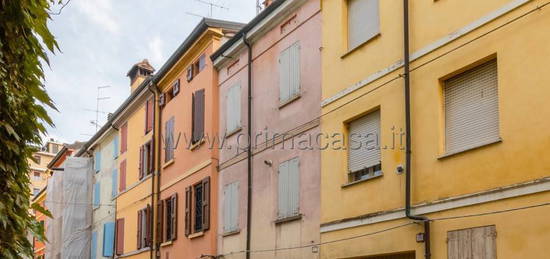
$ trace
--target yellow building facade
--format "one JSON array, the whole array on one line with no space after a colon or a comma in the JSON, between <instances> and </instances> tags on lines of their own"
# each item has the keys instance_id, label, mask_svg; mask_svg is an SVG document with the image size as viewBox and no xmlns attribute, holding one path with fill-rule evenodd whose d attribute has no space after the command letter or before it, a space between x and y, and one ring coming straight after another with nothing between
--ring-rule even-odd
<instances>
[{"instance_id":1,"label":"yellow building facade","mask_svg":"<svg viewBox=\"0 0 550 259\"><path fill-rule=\"evenodd\" d=\"M321 210L321 258L447 258L451 259L480 258L545 258L545 245L550 241L550 225L548 221L550 192L550 124L545 118L550 117L550 108L546 103L550 96L550 80L545 75L550 64L550 36L546 29L550 23L550 6L543 0L431 1L410 1L408 5L410 44L410 167L406 168L406 118L404 54L404 1L350 0L322 0L323 30L322 116L321 125L327 148L322 151ZM353 135L364 130L371 138L366 141L375 147L364 152L351 149ZM411 177L410 191L411 215L424 217L431 223L427 233L421 220L408 219L405 214L407 174ZM339 143L333 136L341 137Z\"/></svg>"},{"instance_id":2,"label":"yellow building facade","mask_svg":"<svg viewBox=\"0 0 550 259\"><path fill-rule=\"evenodd\" d=\"M118 193L116 197L115 216L115 256L129 258L150 258L152 254L154 213L153 180L156 168L155 155L154 131L155 96L150 84L150 77L154 70L145 59L132 67L128 74L131 81L131 94L108 122L118 131L120 142L119 154L116 160L118 171Z\"/></svg>"}]
</instances>

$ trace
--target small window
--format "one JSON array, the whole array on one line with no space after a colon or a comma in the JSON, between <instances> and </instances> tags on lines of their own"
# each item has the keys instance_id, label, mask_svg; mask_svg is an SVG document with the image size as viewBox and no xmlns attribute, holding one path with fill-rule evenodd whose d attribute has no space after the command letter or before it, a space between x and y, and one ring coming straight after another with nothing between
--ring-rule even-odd
<instances>
[{"instance_id":1,"label":"small window","mask_svg":"<svg viewBox=\"0 0 550 259\"><path fill-rule=\"evenodd\" d=\"M149 142L143 145L140 149L140 155L139 174L139 178L140 180L144 178L146 176L152 173L154 168L154 150L153 143L154 142L150 141Z\"/></svg>"},{"instance_id":2,"label":"small window","mask_svg":"<svg viewBox=\"0 0 550 259\"><path fill-rule=\"evenodd\" d=\"M37 155L34 155L33 158L37 164L40 164L41 162L41 157Z\"/></svg>"},{"instance_id":3,"label":"small window","mask_svg":"<svg viewBox=\"0 0 550 259\"><path fill-rule=\"evenodd\" d=\"M277 218L282 219L290 217L299 215L300 191L300 186L299 159L295 158L284 162L279 165L278 176L278 214Z\"/></svg>"},{"instance_id":4,"label":"small window","mask_svg":"<svg viewBox=\"0 0 550 259\"><path fill-rule=\"evenodd\" d=\"M230 134L234 132L241 127L241 88L239 84L237 84L229 89L227 93L226 100L226 134Z\"/></svg>"},{"instance_id":5,"label":"small window","mask_svg":"<svg viewBox=\"0 0 550 259\"><path fill-rule=\"evenodd\" d=\"M192 186L186 188L185 217L185 232L186 236L187 236L193 233L201 232L205 231L209 229L210 217L210 177L207 177L200 182Z\"/></svg>"},{"instance_id":6,"label":"small window","mask_svg":"<svg viewBox=\"0 0 550 259\"><path fill-rule=\"evenodd\" d=\"M148 205L147 207L138 211L138 221L137 228L138 232L137 236L138 240L137 239L138 249L149 247L150 247L152 238L151 237L151 207Z\"/></svg>"},{"instance_id":7,"label":"small window","mask_svg":"<svg viewBox=\"0 0 550 259\"><path fill-rule=\"evenodd\" d=\"M445 101L445 143L446 153L455 153L470 149L495 142L500 139L499 130L499 122L497 60L493 60L460 74L445 81L445 87L444 91Z\"/></svg>"},{"instance_id":8,"label":"small window","mask_svg":"<svg viewBox=\"0 0 550 259\"><path fill-rule=\"evenodd\" d=\"M205 54L202 54L199 59L198 64L198 72L201 72L206 66L206 58Z\"/></svg>"},{"instance_id":9,"label":"small window","mask_svg":"<svg viewBox=\"0 0 550 259\"><path fill-rule=\"evenodd\" d=\"M34 181L39 181L43 178L41 178L41 173L36 171L33 172L33 177Z\"/></svg>"},{"instance_id":10,"label":"small window","mask_svg":"<svg viewBox=\"0 0 550 259\"><path fill-rule=\"evenodd\" d=\"M368 179L382 174L381 167L381 156L379 140L380 124L380 111L378 110L366 115L354 121L349 124L348 153L348 182L353 182Z\"/></svg>"},{"instance_id":11,"label":"small window","mask_svg":"<svg viewBox=\"0 0 550 259\"><path fill-rule=\"evenodd\" d=\"M376 36L380 33L379 10L379 0L347 0L348 32L347 30L348 38L348 50L352 50Z\"/></svg>"},{"instance_id":12,"label":"small window","mask_svg":"<svg viewBox=\"0 0 550 259\"><path fill-rule=\"evenodd\" d=\"M175 240L177 236L177 193L168 198L163 201L164 207L164 219L163 217L164 225L164 235L163 242L171 241Z\"/></svg>"},{"instance_id":13,"label":"small window","mask_svg":"<svg viewBox=\"0 0 550 259\"><path fill-rule=\"evenodd\" d=\"M193 93L192 100L192 144L195 144L202 140L204 136L204 127L205 105L205 90L201 89Z\"/></svg>"},{"instance_id":14,"label":"small window","mask_svg":"<svg viewBox=\"0 0 550 259\"><path fill-rule=\"evenodd\" d=\"M52 144L52 153L57 154L59 150L59 148L57 144Z\"/></svg>"},{"instance_id":15,"label":"small window","mask_svg":"<svg viewBox=\"0 0 550 259\"><path fill-rule=\"evenodd\" d=\"M199 57L199 59L195 61L195 62L188 66L186 73L186 77L188 82L192 81L194 77L196 77L206 66L206 56L207 55L203 54Z\"/></svg>"},{"instance_id":16,"label":"small window","mask_svg":"<svg viewBox=\"0 0 550 259\"><path fill-rule=\"evenodd\" d=\"M448 259L475 259L479 258L488 259L496 259L496 230L495 226L486 226L480 227L450 231L447 233L447 237Z\"/></svg>"},{"instance_id":17,"label":"small window","mask_svg":"<svg viewBox=\"0 0 550 259\"><path fill-rule=\"evenodd\" d=\"M164 162L168 162L174 159L174 151L175 147L174 138L174 117L171 117L165 124L165 135L164 139L165 151L165 157Z\"/></svg>"},{"instance_id":18,"label":"small window","mask_svg":"<svg viewBox=\"0 0 550 259\"><path fill-rule=\"evenodd\" d=\"M238 226L239 204L239 182L235 182L224 186L223 197L223 230L225 234L230 232L237 231L239 227Z\"/></svg>"},{"instance_id":19,"label":"small window","mask_svg":"<svg viewBox=\"0 0 550 259\"><path fill-rule=\"evenodd\" d=\"M279 57L279 83L280 97L279 95L280 104L284 104L294 99L300 95L301 74L300 71L301 67L300 62L300 45L298 41L291 46L282 52Z\"/></svg>"}]
</instances>

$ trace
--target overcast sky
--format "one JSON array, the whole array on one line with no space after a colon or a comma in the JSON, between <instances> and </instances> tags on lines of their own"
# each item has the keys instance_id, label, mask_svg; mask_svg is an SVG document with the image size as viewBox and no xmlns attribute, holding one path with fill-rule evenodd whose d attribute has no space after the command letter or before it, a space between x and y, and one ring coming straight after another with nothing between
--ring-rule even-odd
<instances>
[{"instance_id":1,"label":"overcast sky","mask_svg":"<svg viewBox=\"0 0 550 259\"><path fill-rule=\"evenodd\" d=\"M96 128L89 122L95 120L96 114L92 110L96 110L97 86L111 86L100 90L101 97L111 97L100 102L99 109L105 112L113 112L129 95L129 79L125 76L131 66L146 57L157 70L183 41L202 18L186 13L208 16L211 8L198 0L71 0L58 16L54 15L49 25L62 50L54 55L50 55L51 67L45 67L46 79L46 89L59 111L51 111L50 115L54 120L55 128L49 129L49 136L63 142L70 143L76 140L85 141L95 133ZM205 0L227 7L228 9L213 8L212 18L244 22L248 22L255 14L255 0ZM100 124L105 123L107 114L100 113ZM59 6L54 6L52 12L58 11Z\"/></svg>"}]
</instances>

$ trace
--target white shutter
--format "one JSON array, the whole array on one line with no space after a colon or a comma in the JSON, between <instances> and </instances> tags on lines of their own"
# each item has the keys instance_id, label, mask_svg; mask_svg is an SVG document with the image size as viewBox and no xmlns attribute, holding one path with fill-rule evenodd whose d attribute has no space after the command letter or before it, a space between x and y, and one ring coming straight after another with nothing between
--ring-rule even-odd
<instances>
[{"instance_id":1,"label":"white shutter","mask_svg":"<svg viewBox=\"0 0 550 259\"><path fill-rule=\"evenodd\" d=\"M370 113L350 123L349 128L349 136L358 143L353 145L349 145L348 162L349 171L354 172L374 166L380 163L381 158L379 144L380 120L380 111L379 110Z\"/></svg>"},{"instance_id":2,"label":"white shutter","mask_svg":"<svg viewBox=\"0 0 550 259\"><path fill-rule=\"evenodd\" d=\"M241 108L241 88L239 84L237 84L229 89L227 93L226 100L226 132L231 132L235 130L240 126Z\"/></svg>"},{"instance_id":3,"label":"white shutter","mask_svg":"<svg viewBox=\"0 0 550 259\"><path fill-rule=\"evenodd\" d=\"M299 158L295 158L284 162L280 164L279 168L278 189L278 218L283 218L299 214L299 204L300 200L299 189L300 184L299 177L300 177L299 170Z\"/></svg>"},{"instance_id":4,"label":"white shutter","mask_svg":"<svg viewBox=\"0 0 550 259\"><path fill-rule=\"evenodd\" d=\"M445 141L447 153L455 153L486 144L499 140L499 125L497 69L497 61L493 60L454 77L445 82Z\"/></svg>"},{"instance_id":5,"label":"white shutter","mask_svg":"<svg viewBox=\"0 0 550 259\"><path fill-rule=\"evenodd\" d=\"M281 52L279 59L279 82L280 98L280 102L284 102L289 100L294 97L300 94L301 75L300 71L301 67L300 62L300 46L299 42L293 43L293 45Z\"/></svg>"},{"instance_id":6,"label":"white shutter","mask_svg":"<svg viewBox=\"0 0 550 259\"><path fill-rule=\"evenodd\" d=\"M225 233L237 230L238 228L238 214L239 210L238 203L239 182L235 182L230 184L229 184L224 187L224 213L223 217L224 223L224 231Z\"/></svg>"},{"instance_id":7,"label":"white shutter","mask_svg":"<svg viewBox=\"0 0 550 259\"><path fill-rule=\"evenodd\" d=\"M348 49L352 49L369 40L380 33L379 10L379 0L348 0Z\"/></svg>"}]
</instances>

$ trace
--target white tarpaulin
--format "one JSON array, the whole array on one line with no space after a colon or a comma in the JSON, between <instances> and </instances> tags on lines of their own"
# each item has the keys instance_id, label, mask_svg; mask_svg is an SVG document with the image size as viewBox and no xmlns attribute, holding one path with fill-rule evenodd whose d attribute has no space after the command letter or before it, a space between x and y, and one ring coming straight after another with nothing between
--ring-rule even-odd
<instances>
[{"instance_id":1,"label":"white tarpaulin","mask_svg":"<svg viewBox=\"0 0 550 259\"><path fill-rule=\"evenodd\" d=\"M46 259L57 259L90 258L91 222L92 209L91 202L92 178L92 168L91 159L78 157L68 157L63 166L65 171L55 171L53 175L48 182L46 205L54 217L46 220L46 236L49 242L46 245Z\"/></svg>"}]
</instances>

